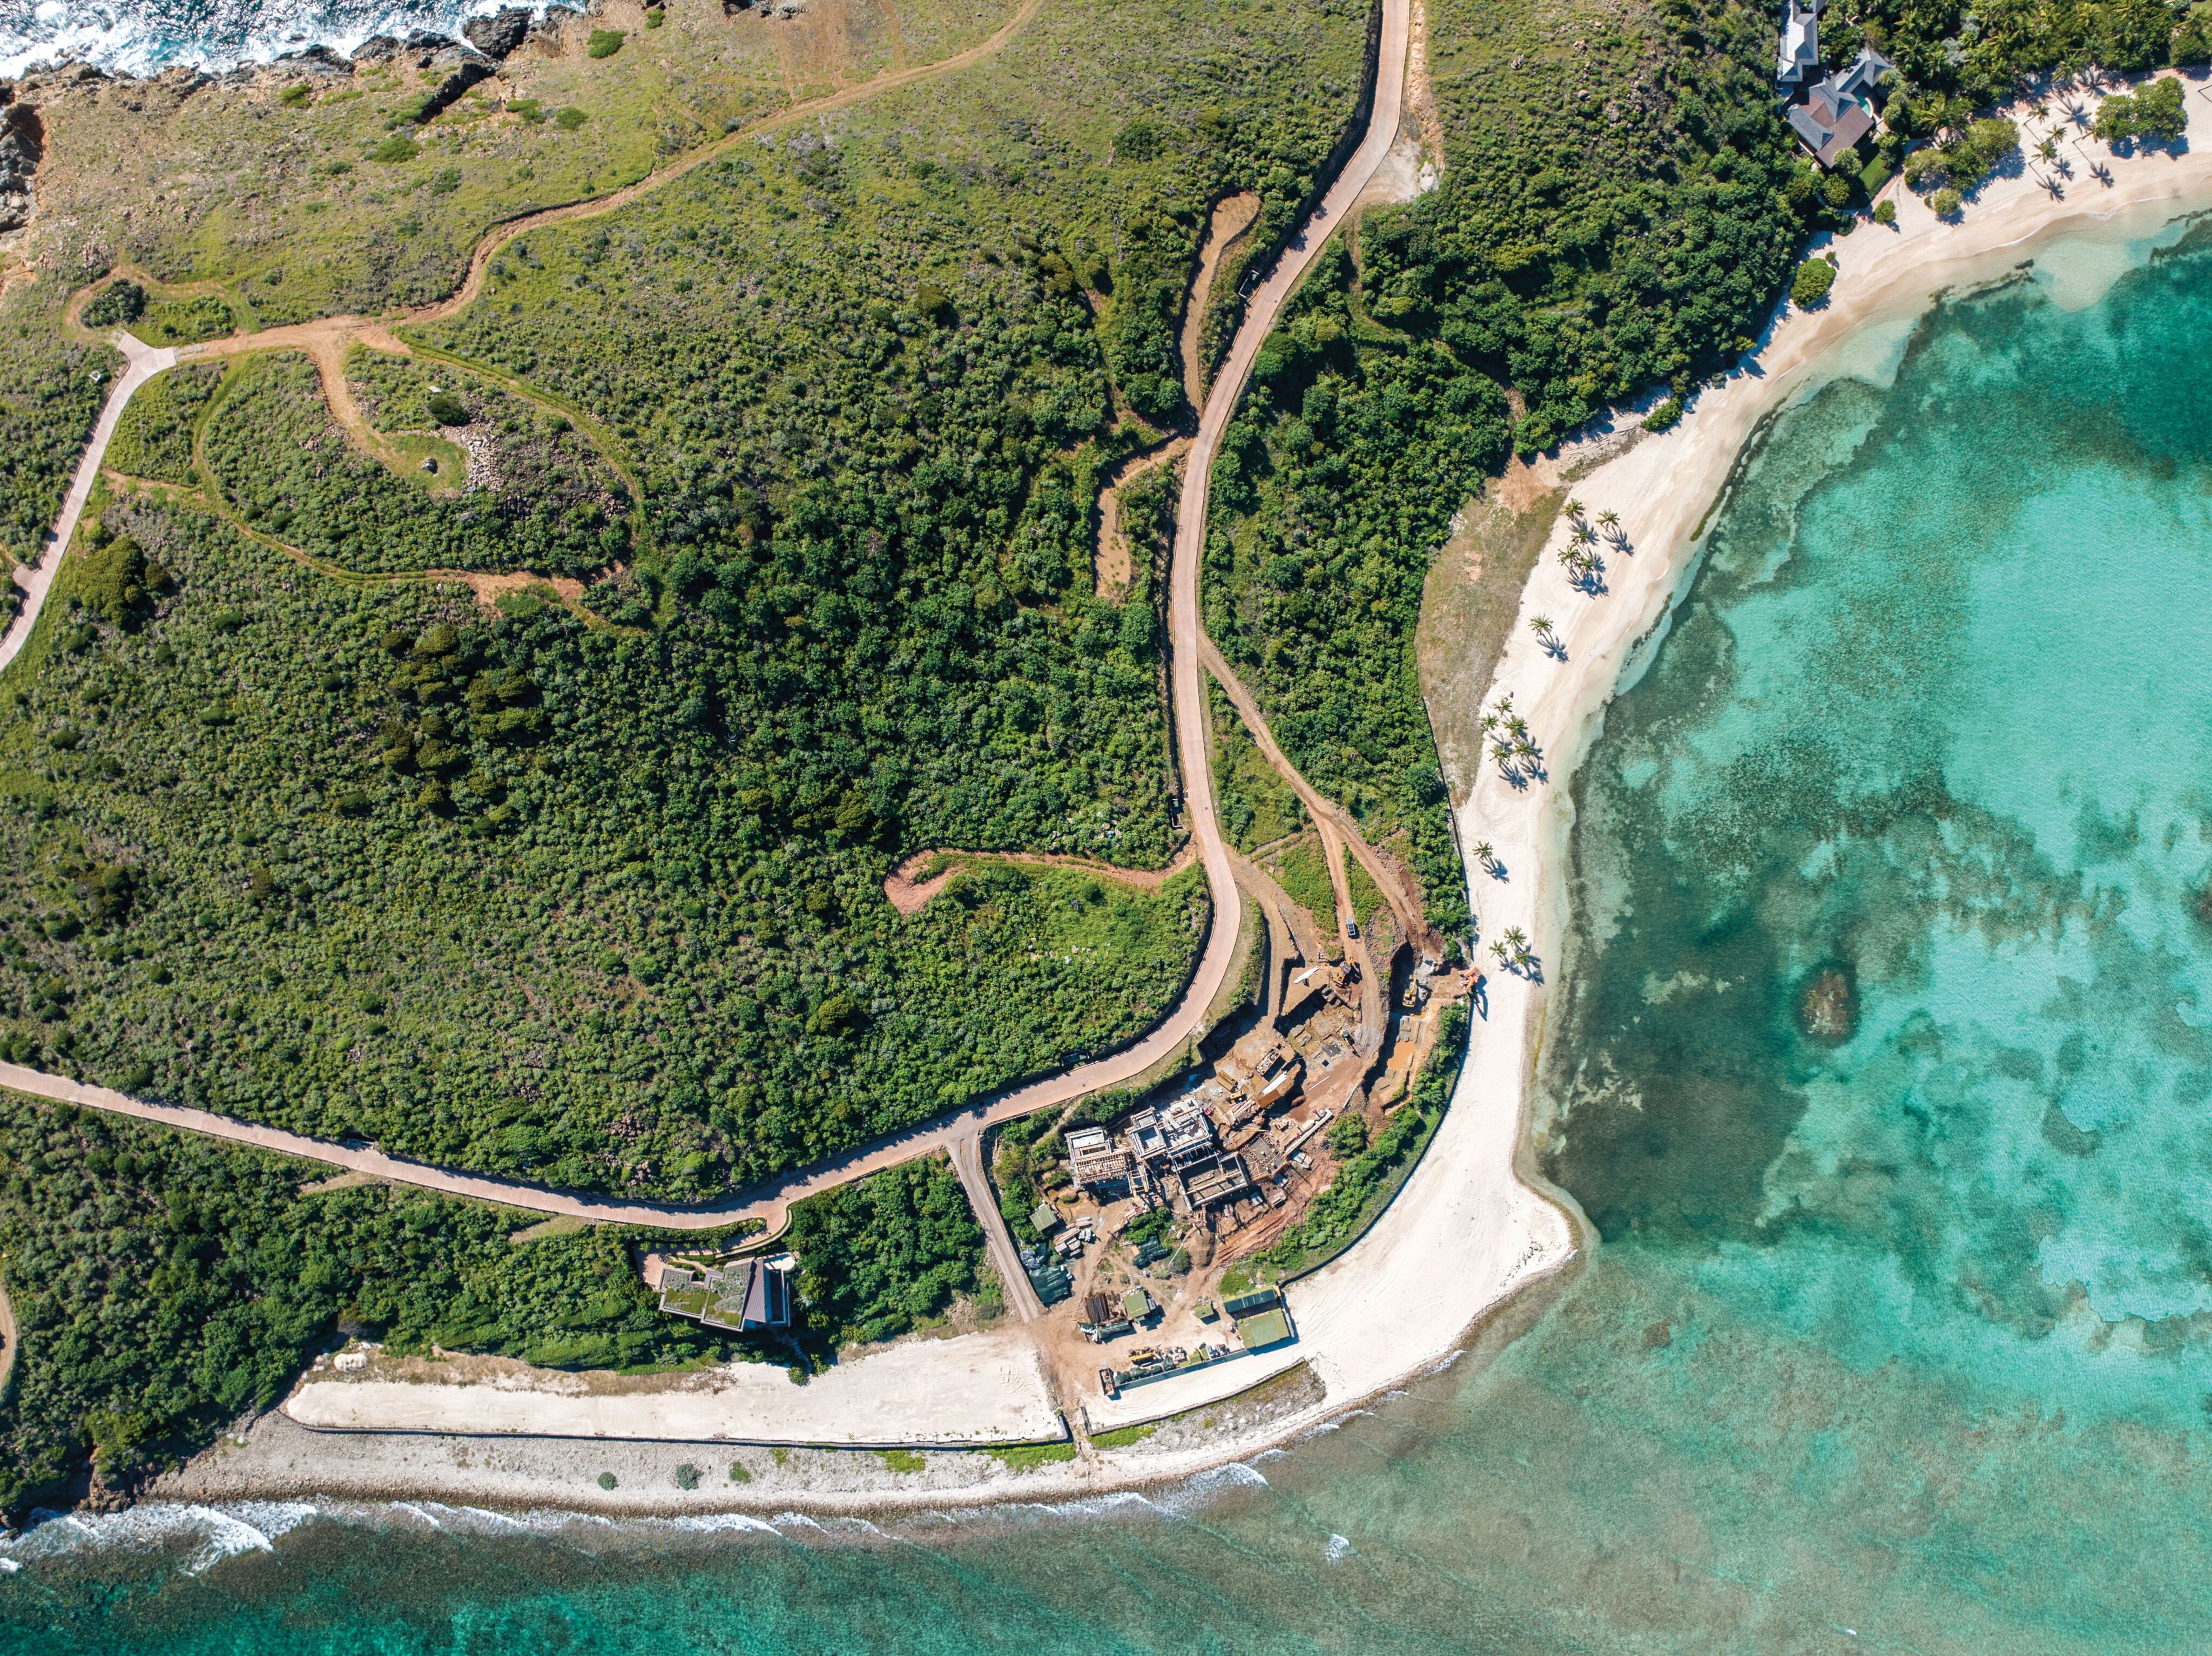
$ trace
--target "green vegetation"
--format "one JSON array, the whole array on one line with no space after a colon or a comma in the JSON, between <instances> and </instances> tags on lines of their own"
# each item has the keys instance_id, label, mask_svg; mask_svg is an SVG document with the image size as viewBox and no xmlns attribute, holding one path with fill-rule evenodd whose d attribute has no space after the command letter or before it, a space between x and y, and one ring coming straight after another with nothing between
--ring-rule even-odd
<instances>
[{"instance_id":1,"label":"green vegetation","mask_svg":"<svg viewBox=\"0 0 2212 1656\"><path fill-rule=\"evenodd\" d=\"M1300 838L1283 849L1275 864L1276 877L1287 895L1313 917L1324 948L1334 956L1340 952L1340 927L1334 887L1317 835Z\"/></svg>"},{"instance_id":2,"label":"green vegetation","mask_svg":"<svg viewBox=\"0 0 2212 1656\"><path fill-rule=\"evenodd\" d=\"M787 1243L799 1261L798 1294L805 1301L803 1340L825 1355L849 1344L888 1340L939 1317L957 1293L975 1293L981 1282L983 1240L956 1175L945 1158L933 1155L808 1198L793 1208Z\"/></svg>"},{"instance_id":3,"label":"green vegetation","mask_svg":"<svg viewBox=\"0 0 2212 1656\"><path fill-rule=\"evenodd\" d=\"M223 381L206 423L204 458L218 488L247 524L326 561L358 573L434 567L585 575L632 552L627 488L581 440L506 397L480 394L491 418L511 428L506 449L521 463L524 472L495 496L442 493L426 499L419 486L353 449L329 417L314 366L304 355L274 354L241 362Z\"/></svg>"},{"instance_id":4,"label":"green vegetation","mask_svg":"<svg viewBox=\"0 0 2212 1656\"><path fill-rule=\"evenodd\" d=\"M145 555L142 549L127 537L112 537L96 523L89 526L77 578L76 594L82 606L111 626L125 628L139 624L161 592L173 584L167 569Z\"/></svg>"},{"instance_id":5,"label":"green vegetation","mask_svg":"<svg viewBox=\"0 0 2212 1656\"><path fill-rule=\"evenodd\" d=\"M1042 1112L1007 1123L994 1131L991 1178L1000 1214L1018 1243L1038 1247L1046 1240L1030 1222L1036 1207L1069 1180L1062 1162L1066 1151L1054 1112Z\"/></svg>"},{"instance_id":6,"label":"green vegetation","mask_svg":"<svg viewBox=\"0 0 2212 1656\"><path fill-rule=\"evenodd\" d=\"M513 1213L375 1185L303 1195L300 1187L328 1170L103 1114L0 1094L0 1242L21 1346L0 1430L0 1507L13 1511L90 1445L103 1478L118 1483L195 1451L246 1409L270 1406L341 1319L400 1355L439 1347L499 1353L559 1368L654 1368L732 1355L698 1325L659 1315L621 1240L602 1229L514 1247Z\"/></svg>"},{"instance_id":7,"label":"green vegetation","mask_svg":"<svg viewBox=\"0 0 2212 1656\"><path fill-rule=\"evenodd\" d=\"M106 466L125 475L180 484L194 482L192 446L195 425L224 373L222 364L186 363L159 375L137 390L126 407L106 455Z\"/></svg>"},{"instance_id":8,"label":"green vegetation","mask_svg":"<svg viewBox=\"0 0 2212 1656\"><path fill-rule=\"evenodd\" d=\"M1385 900L1364 867L1346 846L1343 853L1347 892L1353 909L1353 917L1364 931L1371 931L1377 915L1386 911ZM1383 964L1378 956L1378 966Z\"/></svg>"},{"instance_id":9,"label":"green vegetation","mask_svg":"<svg viewBox=\"0 0 2212 1656\"><path fill-rule=\"evenodd\" d=\"M926 1471L927 1464L922 1454L915 1451L892 1449L876 1452L888 1471L895 1474L907 1475Z\"/></svg>"},{"instance_id":10,"label":"green vegetation","mask_svg":"<svg viewBox=\"0 0 2212 1656\"><path fill-rule=\"evenodd\" d=\"M2142 138L2171 144L2181 137L2188 124L2182 82L2168 78L2152 81L2137 94L2110 96L2098 107L2094 132L2098 138L2116 143Z\"/></svg>"},{"instance_id":11,"label":"green vegetation","mask_svg":"<svg viewBox=\"0 0 2212 1656\"><path fill-rule=\"evenodd\" d=\"M592 59L600 60L611 57L620 50L626 38L623 32L595 28L591 32L587 43L587 56Z\"/></svg>"},{"instance_id":12,"label":"green vegetation","mask_svg":"<svg viewBox=\"0 0 2212 1656\"><path fill-rule=\"evenodd\" d=\"M406 134L395 132L369 151L367 159L374 162L389 165L404 164L417 159L422 152L420 145Z\"/></svg>"},{"instance_id":13,"label":"green vegetation","mask_svg":"<svg viewBox=\"0 0 2212 1656\"><path fill-rule=\"evenodd\" d=\"M60 332L61 308L52 283L20 284L0 296L0 452L8 460L0 469L0 550L17 562L34 562L52 526L121 359L107 347L76 344ZM11 585L0 594L9 614L19 599Z\"/></svg>"},{"instance_id":14,"label":"green vegetation","mask_svg":"<svg viewBox=\"0 0 2212 1656\"><path fill-rule=\"evenodd\" d=\"M1971 191L1993 171L2020 153L2017 125L2008 119L1991 118L1967 122L1964 100L1953 98L1938 106L1909 102L1901 96L1893 99L1888 110L1896 131L1905 135L1936 125L1954 130L1951 138L1934 148L1917 150L1905 160L1905 174L1908 186L1923 193L1947 186L1960 191Z\"/></svg>"},{"instance_id":15,"label":"green vegetation","mask_svg":"<svg viewBox=\"0 0 2212 1656\"><path fill-rule=\"evenodd\" d=\"M1151 1437L1158 1429L1158 1422L1121 1428L1091 1435L1091 1441L1095 1448L1107 1450L1129 1447Z\"/></svg>"},{"instance_id":16,"label":"green vegetation","mask_svg":"<svg viewBox=\"0 0 2212 1656\"><path fill-rule=\"evenodd\" d=\"M1836 273L1836 266L1826 258L1815 258L1808 260L1799 267L1790 289L1790 300L1802 308L1814 308L1825 304L1832 289Z\"/></svg>"},{"instance_id":17,"label":"green vegetation","mask_svg":"<svg viewBox=\"0 0 2212 1656\"><path fill-rule=\"evenodd\" d=\"M1887 226L1894 224L1897 215L1895 203L1892 200L1885 199L1876 203L1873 210L1873 217L1875 222Z\"/></svg>"},{"instance_id":18,"label":"green vegetation","mask_svg":"<svg viewBox=\"0 0 2212 1656\"><path fill-rule=\"evenodd\" d=\"M618 1479L611 1471L603 1471L598 1475L596 1482L599 1488L605 1491L611 1491L617 1487Z\"/></svg>"},{"instance_id":19,"label":"green vegetation","mask_svg":"<svg viewBox=\"0 0 2212 1656\"><path fill-rule=\"evenodd\" d=\"M1455 1002L1440 1012L1436 1040L1407 1100L1388 1119L1382 1131L1369 1143L1362 1120L1356 1145L1348 1125L1359 1118L1346 1117L1327 1130L1332 1152L1345 1159L1328 1190L1315 1199L1303 1217L1250 1262L1278 1280L1316 1269L1354 1242L1394 1197L1416 1164L1448 1107L1466 1043L1468 1022L1466 1004ZM1336 1140L1340 1128L1346 1129L1343 1149ZM1233 1292L1224 1281L1223 1293Z\"/></svg>"},{"instance_id":20,"label":"green vegetation","mask_svg":"<svg viewBox=\"0 0 2212 1656\"><path fill-rule=\"evenodd\" d=\"M1209 676L1206 681L1215 740L1213 768L1220 822L1224 834L1239 849L1249 853L1297 831L1305 822L1304 810L1296 792L1261 752L1225 695Z\"/></svg>"},{"instance_id":21,"label":"green vegetation","mask_svg":"<svg viewBox=\"0 0 2212 1656\"><path fill-rule=\"evenodd\" d=\"M1364 1117L1357 1113L1349 1113L1340 1117L1325 1130L1323 1137L1329 1151L1340 1161L1350 1161L1366 1149L1370 1137L1368 1124Z\"/></svg>"},{"instance_id":22,"label":"green vegetation","mask_svg":"<svg viewBox=\"0 0 2212 1656\"><path fill-rule=\"evenodd\" d=\"M92 330L106 330L135 322L145 312L148 295L141 286L127 280L118 280L102 289L85 308L80 318L84 326Z\"/></svg>"},{"instance_id":23,"label":"green vegetation","mask_svg":"<svg viewBox=\"0 0 2212 1656\"><path fill-rule=\"evenodd\" d=\"M160 300L148 306L143 318L131 328L135 336L157 346L184 345L228 337L237 330L237 319L228 301L219 294L209 294L182 300Z\"/></svg>"},{"instance_id":24,"label":"green vegetation","mask_svg":"<svg viewBox=\"0 0 2212 1656\"><path fill-rule=\"evenodd\" d=\"M984 1452L1017 1473L1032 1471L1045 1466L1068 1463L1077 1459L1077 1447L1071 1442L990 1447Z\"/></svg>"},{"instance_id":25,"label":"green vegetation","mask_svg":"<svg viewBox=\"0 0 2212 1656\"><path fill-rule=\"evenodd\" d=\"M1929 202L1932 211L1940 218L1949 218L1959 213L1962 205L1962 197L1956 188L1945 187L1936 191Z\"/></svg>"},{"instance_id":26,"label":"green vegetation","mask_svg":"<svg viewBox=\"0 0 2212 1656\"><path fill-rule=\"evenodd\" d=\"M1685 410L1683 403L1679 397L1670 396L1661 402L1642 422L1643 428L1655 433L1667 431L1679 422Z\"/></svg>"},{"instance_id":27,"label":"green vegetation","mask_svg":"<svg viewBox=\"0 0 2212 1656\"><path fill-rule=\"evenodd\" d=\"M485 612L458 589L326 581L195 513L119 504L102 515L177 581L135 631L91 620L73 560L0 722L0 814L37 852L0 870L0 1030L16 1056L325 1137L363 1131L397 1152L569 1184L700 1197L884 1131L1145 1027L1179 990L1206 919L1206 886L1195 868L1153 892L1106 887L1074 871L996 866L961 877L920 915L902 919L881 896L884 853L866 846L808 861L738 843L750 777L714 768L729 738L711 685L715 622L621 637L549 604L521 617ZM72 864L132 870L129 904L102 912L73 885Z\"/></svg>"},{"instance_id":28,"label":"green vegetation","mask_svg":"<svg viewBox=\"0 0 2212 1656\"><path fill-rule=\"evenodd\" d=\"M678 1488L687 1491L696 1490L700 1475L698 1467L689 1462L680 1464L674 1469L673 1480Z\"/></svg>"}]
</instances>

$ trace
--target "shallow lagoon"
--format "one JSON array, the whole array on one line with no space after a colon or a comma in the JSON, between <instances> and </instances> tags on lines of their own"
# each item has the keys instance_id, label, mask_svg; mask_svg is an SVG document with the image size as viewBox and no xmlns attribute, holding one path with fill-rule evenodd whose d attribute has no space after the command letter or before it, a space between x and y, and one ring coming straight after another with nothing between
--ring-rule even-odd
<instances>
[{"instance_id":1,"label":"shallow lagoon","mask_svg":"<svg viewBox=\"0 0 2212 1656\"><path fill-rule=\"evenodd\" d=\"M1739 482L1656 660L1617 704L1575 787L1577 929L1550 1014L1540 1149L1606 1236L1583 1271L1486 1350L1281 1453L1154 1498L825 1530L513 1520L426 1507L245 1513L256 1534L179 1512L31 1537L0 1587L0 1645L49 1651L1176 1651L2179 1650L2212 1623L2212 929L2197 912L2212 858L2212 415L2200 347L2212 328L2212 253L2185 240L2077 309L2033 281L1948 306L1916 331L1886 387L1844 379L1777 422ZM1806 1034L1802 992L1832 972L1828 1033Z\"/></svg>"}]
</instances>

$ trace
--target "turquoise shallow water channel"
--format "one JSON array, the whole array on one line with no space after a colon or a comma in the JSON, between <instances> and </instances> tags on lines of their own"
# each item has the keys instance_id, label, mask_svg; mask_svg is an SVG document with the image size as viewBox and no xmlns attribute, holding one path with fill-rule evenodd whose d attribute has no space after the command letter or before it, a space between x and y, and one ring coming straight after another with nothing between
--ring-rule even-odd
<instances>
[{"instance_id":1,"label":"turquoise shallow water channel","mask_svg":"<svg viewBox=\"0 0 2212 1656\"><path fill-rule=\"evenodd\" d=\"M1575 931L1547 1018L1538 1153L1604 1235L1585 1268L1456 1365L1283 1453L1155 1497L819 1528L796 1519L720 1531L393 1508L145 1513L95 1536L50 1527L15 1545L0 1589L0 1646L42 1651L1147 1652L1764 1651L2163 1652L2202 1647L2212 1591L2212 252L2192 236L2136 265L2093 304L2035 278L1947 305L1917 327L1886 385L1843 379L1778 419L1739 478L1662 646L1616 704L1575 786Z\"/></svg>"}]
</instances>

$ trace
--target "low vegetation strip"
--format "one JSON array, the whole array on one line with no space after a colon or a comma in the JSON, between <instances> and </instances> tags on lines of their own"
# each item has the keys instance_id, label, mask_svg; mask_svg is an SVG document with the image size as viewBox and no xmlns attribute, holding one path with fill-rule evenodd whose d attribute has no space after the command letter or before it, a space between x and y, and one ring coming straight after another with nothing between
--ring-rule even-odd
<instances>
[{"instance_id":1,"label":"low vegetation strip","mask_svg":"<svg viewBox=\"0 0 2212 1656\"><path fill-rule=\"evenodd\" d=\"M1385 1209L1414 1169L1447 1109L1466 1047L1468 1025L1465 1004L1455 1003L1442 1010L1436 1040L1407 1101L1393 1113L1373 1139L1340 1164L1330 1187L1315 1199L1304 1216L1248 1264L1266 1279L1284 1282L1318 1269L1350 1247Z\"/></svg>"}]
</instances>

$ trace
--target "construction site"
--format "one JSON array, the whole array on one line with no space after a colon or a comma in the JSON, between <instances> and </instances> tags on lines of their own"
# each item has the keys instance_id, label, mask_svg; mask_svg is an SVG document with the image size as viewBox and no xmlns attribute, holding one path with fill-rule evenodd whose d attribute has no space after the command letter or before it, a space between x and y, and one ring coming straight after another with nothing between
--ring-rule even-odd
<instances>
[{"instance_id":1,"label":"construction site","mask_svg":"<svg viewBox=\"0 0 2212 1656\"><path fill-rule=\"evenodd\" d=\"M1047 1312L1035 1329L1067 1397L1096 1388L1109 1399L1155 1379L1295 1341L1298 1334L1263 1256L1334 1184L1340 1167L1383 1128L1432 1044L1441 1008L1468 993L1472 976L1396 951L1394 981L1371 983L1364 949L1333 961L1299 945L1310 918L1265 913L1264 961L1254 1002L1222 1023L1200 1050L1199 1059L1110 1119L1085 1120L1081 1111L1030 1142L1018 1123L993 1159L997 1184L1029 1217L1015 1228L1022 1267Z\"/></svg>"}]
</instances>

